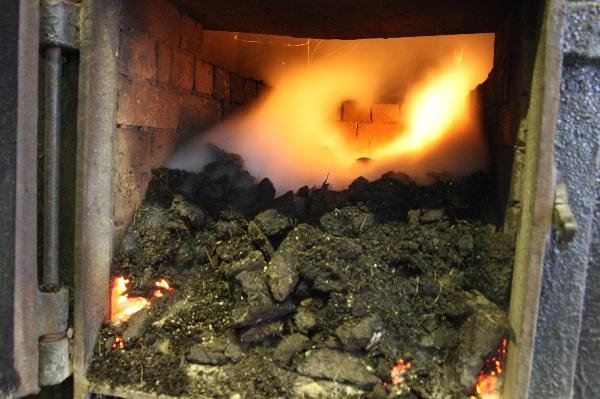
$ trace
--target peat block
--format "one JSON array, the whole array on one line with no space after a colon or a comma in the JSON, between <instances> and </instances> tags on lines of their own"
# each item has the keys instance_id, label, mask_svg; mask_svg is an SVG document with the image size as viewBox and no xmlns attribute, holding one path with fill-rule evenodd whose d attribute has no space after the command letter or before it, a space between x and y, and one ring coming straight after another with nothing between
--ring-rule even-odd
<instances>
[{"instance_id":1,"label":"peat block","mask_svg":"<svg viewBox=\"0 0 600 399\"><path fill-rule=\"evenodd\" d=\"M269 286L274 299L278 301L282 301L289 297L298 283L299 277L298 271L297 269L298 259L295 254L284 247L276 251L270 261L266 271L268 278Z\"/></svg>"},{"instance_id":2,"label":"peat block","mask_svg":"<svg viewBox=\"0 0 600 399\"><path fill-rule=\"evenodd\" d=\"M375 315L361 319L357 322L350 321L343 324L334 331L346 350L355 351L365 349L374 338L375 334L382 329L382 323L379 317Z\"/></svg>"},{"instance_id":3,"label":"peat block","mask_svg":"<svg viewBox=\"0 0 600 399\"><path fill-rule=\"evenodd\" d=\"M431 185L421 187L400 173L390 173L374 181L358 177L347 190L335 191L327 184L286 193L278 198L269 179L257 180L244 169L241 157L216 151L216 158L198 174L164 169L155 170L145 199L138 209L113 262L113 274L129 278L129 297L144 296L153 303L120 326L104 326L87 377L91 383L140 384L140 389L160 393L206 397L224 397L242 391L245 398L283 397L362 397L381 398L466 397L483 363L508 334L506 317L515 238L499 231L493 181L482 172L461 180L434 178ZM400 358L411 360L413 366L398 385L393 385L389 374ZM156 281L163 278L174 288L153 299ZM124 335L125 348L114 347L116 335Z\"/></svg>"},{"instance_id":4,"label":"peat block","mask_svg":"<svg viewBox=\"0 0 600 399\"><path fill-rule=\"evenodd\" d=\"M338 351L327 349L320 349L308 353L298 366L298 372L309 377L320 378L350 383L363 388L369 388L380 382L379 378L369 371L366 366L362 361L350 354Z\"/></svg>"},{"instance_id":5,"label":"peat block","mask_svg":"<svg viewBox=\"0 0 600 399\"><path fill-rule=\"evenodd\" d=\"M456 353L456 363L455 368L459 375L459 380L461 385L466 392L472 389L475 384L478 374L481 369L486 358L495 353L503 338L507 337L509 333L507 314L495 305L482 307L469 317L460 329L460 343L457 348Z\"/></svg>"},{"instance_id":6,"label":"peat block","mask_svg":"<svg viewBox=\"0 0 600 399\"><path fill-rule=\"evenodd\" d=\"M238 344L224 339L215 339L215 340L205 343L195 345L190 348L189 352L186 356L186 361L193 363L213 365L221 365L231 362L235 363L241 361L242 353Z\"/></svg>"},{"instance_id":7,"label":"peat block","mask_svg":"<svg viewBox=\"0 0 600 399\"><path fill-rule=\"evenodd\" d=\"M296 333L283 338L273 353L273 361L281 367L287 367L291 362L293 357L307 348L310 340L304 335Z\"/></svg>"}]
</instances>

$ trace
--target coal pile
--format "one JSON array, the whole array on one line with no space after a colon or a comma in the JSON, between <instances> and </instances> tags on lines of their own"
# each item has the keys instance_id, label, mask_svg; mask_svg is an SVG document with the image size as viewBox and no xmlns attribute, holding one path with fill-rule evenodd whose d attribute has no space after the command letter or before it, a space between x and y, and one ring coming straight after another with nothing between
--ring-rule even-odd
<instances>
[{"instance_id":1,"label":"coal pile","mask_svg":"<svg viewBox=\"0 0 600 399\"><path fill-rule=\"evenodd\" d=\"M481 172L459 182L439 176L435 184L420 187L401 174L391 172L372 182L360 177L345 191L332 191L327 184L277 196L268 178L258 181L244 170L240 157L224 153L220 160L208 165L198 174L159 168L114 260L113 275L130 279L128 295L151 298L155 281L164 278L174 287L126 322L116 326L109 323L102 329L88 376L91 383L186 397L237 398L334 398L338 397L465 398L471 393L485 359L509 333L506 315L514 250L513 238L495 227L497 207L489 177ZM398 373L402 361L411 366Z\"/></svg>"}]
</instances>

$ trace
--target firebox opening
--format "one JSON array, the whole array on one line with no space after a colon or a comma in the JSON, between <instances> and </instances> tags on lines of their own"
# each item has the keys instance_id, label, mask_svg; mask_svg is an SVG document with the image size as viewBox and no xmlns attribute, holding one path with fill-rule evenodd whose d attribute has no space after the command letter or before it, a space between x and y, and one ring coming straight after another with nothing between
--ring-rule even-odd
<instances>
[{"instance_id":1,"label":"firebox opening","mask_svg":"<svg viewBox=\"0 0 600 399\"><path fill-rule=\"evenodd\" d=\"M510 176L523 94L529 83L521 72L529 60L516 57L518 31L510 29L519 13L480 20L487 28L458 28L455 20L439 32L428 23L411 27L418 34L462 33L458 35L376 38L385 34L365 34L351 40L325 39L325 34L288 36L203 29L201 12L196 20L170 3L158 1L143 5L132 1L124 4L120 41L115 162L115 254L111 274L112 312L99 334L88 376L94 391L131 397L142 391L181 396L235 394L272 398L292 390L296 396L347 397L366 395L438 397L457 395L484 397L498 393L510 329L507 317L518 205ZM506 205L512 208L503 222L501 214ZM114 375L115 366L129 371Z\"/></svg>"},{"instance_id":2,"label":"firebox opening","mask_svg":"<svg viewBox=\"0 0 600 399\"><path fill-rule=\"evenodd\" d=\"M402 172L421 183L430 183L432 173L459 177L488 168L488 153L482 128L481 109L478 87L485 81L492 67L494 34L484 34L384 39L331 40L210 31L204 31L204 54L221 66L242 76L250 76L265 83L268 87L244 115L196 135L197 141L215 144L228 151L241 155L252 175L270 177L279 193L297 189L303 185L314 186L327 180L337 189L342 189L359 176L373 179L390 170ZM198 172L203 165L197 151L188 145L168 162L168 166ZM231 94L236 97L238 82L231 80Z\"/></svg>"}]
</instances>

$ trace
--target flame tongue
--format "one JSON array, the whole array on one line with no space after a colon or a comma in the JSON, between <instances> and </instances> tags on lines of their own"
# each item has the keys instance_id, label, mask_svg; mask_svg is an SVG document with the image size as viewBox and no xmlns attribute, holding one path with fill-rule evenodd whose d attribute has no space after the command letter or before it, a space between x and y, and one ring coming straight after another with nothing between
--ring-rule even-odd
<instances>
[{"instance_id":1,"label":"flame tongue","mask_svg":"<svg viewBox=\"0 0 600 399\"><path fill-rule=\"evenodd\" d=\"M158 288L154 290L153 296L159 298L164 296L163 291L173 291L173 289L165 279L163 278L156 282L155 283L155 287Z\"/></svg>"},{"instance_id":2,"label":"flame tongue","mask_svg":"<svg viewBox=\"0 0 600 399\"><path fill-rule=\"evenodd\" d=\"M128 288L127 287L130 281L124 277L118 276L113 279L111 298L111 310L110 319L113 324L119 324L129 319L134 314L142 309L150 306L151 302L147 299L143 297L131 297L126 293ZM156 288L153 293L153 297L162 297L164 291L173 291L173 289L165 279L163 278L154 283Z\"/></svg>"},{"instance_id":3,"label":"flame tongue","mask_svg":"<svg viewBox=\"0 0 600 399\"><path fill-rule=\"evenodd\" d=\"M410 83L399 112L398 123L370 122L371 116L355 116L362 119L347 119L342 115L343 122L336 122L335 117L342 103L349 100L364 105L378 101L378 83L372 80L375 73L357 63L320 62L309 69L292 70L282 76L262 102L240 119L218 127L203 135L201 140L242 156L246 167L253 176L269 176L280 193L306 185L319 185L328 175L335 188L344 187L357 177L376 178L390 170L401 171L418 180L425 180L428 172L446 172L457 175L467 174L486 167L485 145L471 92L481 80L481 70L476 61L459 55L454 60L442 59L425 77ZM171 160L171 166L186 169L185 161ZM355 162L361 158L372 158L373 162Z\"/></svg>"},{"instance_id":4,"label":"flame tongue","mask_svg":"<svg viewBox=\"0 0 600 399\"><path fill-rule=\"evenodd\" d=\"M449 131L453 124L468 115L468 96L471 89L467 70L459 65L453 65L439 72L415 88L411 93L406 106L409 112L409 116L406 130L398 133L397 137L390 142L384 143L374 151L374 158L382 158L425 153L438 141L442 139Z\"/></svg>"},{"instance_id":5,"label":"flame tongue","mask_svg":"<svg viewBox=\"0 0 600 399\"><path fill-rule=\"evenodd\" d=\"M149 306L150 302L146 299L142 297L136 297L130 298L126 293L129 280L123 277L114 277L111 297L111 314L110 318L113 323L118 324L128 319L132 315L142 309Z\"/></svg>"}]
</instances>

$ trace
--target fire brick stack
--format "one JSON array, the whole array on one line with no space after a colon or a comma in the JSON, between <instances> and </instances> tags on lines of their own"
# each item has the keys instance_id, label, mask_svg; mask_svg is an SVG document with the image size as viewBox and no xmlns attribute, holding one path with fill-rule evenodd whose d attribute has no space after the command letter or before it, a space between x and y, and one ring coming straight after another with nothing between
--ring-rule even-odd
<instances>
[{"instance_id":1,"label":"fire brick stack","mask_svg":"<svg viewBox=\"0 0 600 399\"><path fill-rule=\"evenodd\" d=\"M205 60L202 52L203 30L201 26L170 3L161 0L148 2L128 1L123 3L118 62L119 77L118 82L117 130L115 136L114 199L114 222L118 238L127 226L134 211L144 194L153 169L163 164L178 142L189 134L201 131L220 121L243 105L252 102L265 88L264 83L229 72Z\"/></svg>"}]
</instances>

